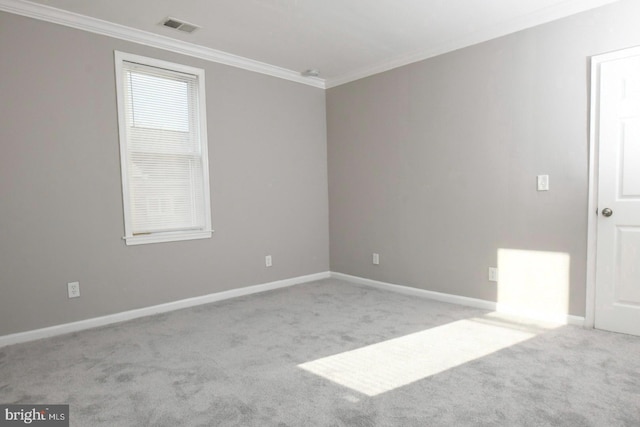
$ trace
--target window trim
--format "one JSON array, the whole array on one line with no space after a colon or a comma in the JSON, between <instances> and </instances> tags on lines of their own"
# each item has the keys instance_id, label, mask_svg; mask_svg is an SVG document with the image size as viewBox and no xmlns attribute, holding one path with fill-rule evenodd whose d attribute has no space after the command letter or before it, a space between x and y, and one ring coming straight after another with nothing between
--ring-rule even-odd
<instances>
[{"instance_id":1,"label":"window trim","mask_svg":"<svg viewBox=\"0 0 640 427\"><path fill-rule=\"evenodd\" d=\"M211 215L208 148L206 103L205 74L204 69L184 65L128 53L122 52L114 50L115 66L116 90L120 147L120 162L125 235L124 238L126 245L134 245L211 238L212 234ZM205 224L202 230L186 230L134 235L133 230L129 192L128 161L129 155L125 111L123 62L133 62L153 67L161 68L177 72L195 75L198 81L198 94L199 126L202 161Z\"/></svg>"}]
</instances>

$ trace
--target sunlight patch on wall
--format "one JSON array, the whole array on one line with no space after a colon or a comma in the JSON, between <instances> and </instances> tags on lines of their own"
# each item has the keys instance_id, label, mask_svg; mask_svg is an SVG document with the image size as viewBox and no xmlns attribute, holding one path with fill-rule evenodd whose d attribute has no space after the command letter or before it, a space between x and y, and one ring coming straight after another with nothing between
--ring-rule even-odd
<instances>
[{"instance_id":1,"label":"sunlight patch on wall","mask_svg":"<svg viewBox=\"0 0 640 427\"><path fill-rule=\"evenodd\" d=\"M298 365L302 369L369 396L374 396L404 386L488 355L500 350L525 341L546 330L544 326L519 323L494 313L479 318L465 319L394 339Z\"/></svg>"},{"instance_id":2,"label":"sunlight patch on wall","mask_svg":"<svg viewBox=\"0 0 640 427\"><path fill-rule=\"evenodd\" d=\"M541 318L562 323L566 318L568 312L570 277L570 255L562 252L539 251L508 249L498 249L498 266L499 276L498 283L497 310L501 312L516 313L520 315Z\"/></svg>"}]
</instances>

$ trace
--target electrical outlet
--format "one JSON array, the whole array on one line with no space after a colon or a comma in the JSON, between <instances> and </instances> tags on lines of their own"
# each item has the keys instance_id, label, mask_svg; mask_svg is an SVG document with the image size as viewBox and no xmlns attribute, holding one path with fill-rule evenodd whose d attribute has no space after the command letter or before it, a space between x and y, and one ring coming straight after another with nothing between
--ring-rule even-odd
<instances>
[{"instance_id":1,"label":"electrical outlet","mask_svg":"<svg viewBox=\"0 0 640 427\"><path fill-rule=\"evenodd\" d=\"M68 284L68 298L75 298L80 297L80 287L79 282L71 282L69 283Z\"/></svg>"},{"instance_id":2,"label":"electrical outlet","mask_svg":"<svg viewBox=\"0 0 640 427\"><path fill-rule=\"evenodd\" d=\"M266 257L265 255L265 266L268 267L272 267L272 257L271 255L267 255Z\"/></svg>"},{"instance_id":3,"label":"electrical outlet","mask_svg":"<svg viewBox=\"0 0 640 427\"><path fill-rule=\"evenodd\" d=\"M380 257L378 253L374 253L373 252L372 261L374 265L379 265L380 261Z\"/></svg>"},{"instance_id":4,"label":"electrical outlet","mask_svg":"<svg viewBox=\"0 0 640 427\"><path fill-rule=\"evenodd\" d=\"M498 282L498 269L494 267L489 267L488 272L488 277L489 281L494 282Z\"/></svg>"}]
</instances>

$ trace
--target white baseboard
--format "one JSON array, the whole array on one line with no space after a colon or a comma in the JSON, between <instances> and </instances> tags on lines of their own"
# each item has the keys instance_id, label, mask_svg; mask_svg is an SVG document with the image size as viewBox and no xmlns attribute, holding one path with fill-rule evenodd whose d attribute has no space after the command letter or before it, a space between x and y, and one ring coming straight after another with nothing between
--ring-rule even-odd
<instances>
[{"instance_id":1,"label":"white baseboard","mask_svg":"<svg viewBox=\"0 0 640 427\"><path fill-rule=\"evenodd\" d=\"M162 304L113 314L54 326L23 332L8 335L0 336L0 348L6 346L40 339L107 325L152 315L210 303L238 297L310 282L331 277L331 272L319 273L292 278L210 294L198 297L189 298Z\"/></svg>"},{"instance_id":2,"label":"white baseboard","mask_svg":"<svg viewBox=\"0 0 640 427\"><path fill-rule=\"evenodd\" d=\"M450 303L478 308L482 309L495 311L496 303L484 300L465 297L425 290L417 288L393 284L335 272L331 272L331 277L359 284L412 296L414 296Z\"/></svg>"},{"instance_id":3,"label":"white baseboard","mask_svg":"<svg viewBox=\"0 0 640 427\"><path fill-rule=\"evenodd\" d=\"M64 324L2 336L0 336L0 348L6 346L74 332L121 322L138 318L243 296L310 282L325 279L330 277L354 283L403 294L449 303L467 306L550 322L580 326L585 326L585 318L573 315L540 313L513 308L496 302L437 292L393 284L335 272L322 272L313 274L220 292L171 302L162 304Z\"/></svg>"},{"instance_id":4,"label":"white baseboard","mask_svg":"<svg viewBox=\"0 0 640 427\"><path fill-rule=\"evenodd\" d=\"M585 327L585 318L583 317L560 313L557 314L543 313L521 309L503 304L485 300L431 291L379 281L335 272L331 272L331 277L354 283L408 295L477 308L528 318L535 320L562 324L566 324Z\"/></svg>"}]
</instances>

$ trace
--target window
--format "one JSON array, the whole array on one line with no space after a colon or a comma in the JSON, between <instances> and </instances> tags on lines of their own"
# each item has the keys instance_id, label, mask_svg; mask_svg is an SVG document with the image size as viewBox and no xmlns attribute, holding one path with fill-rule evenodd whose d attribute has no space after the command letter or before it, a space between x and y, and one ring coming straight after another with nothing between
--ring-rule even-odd
<instances>
[{"instance_id":1,"label":"window","mask_svg":"<svg viewBox=\"0 0 640 427\"><path fill-rule=\"evenodd\" d=\"M128 245L205 238L211 237L211 227L206 126L204 70L115 51L115 58L120 142L125 234L124 239Z\"/></svg>"}]
</instances>

